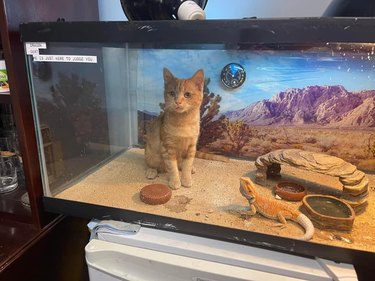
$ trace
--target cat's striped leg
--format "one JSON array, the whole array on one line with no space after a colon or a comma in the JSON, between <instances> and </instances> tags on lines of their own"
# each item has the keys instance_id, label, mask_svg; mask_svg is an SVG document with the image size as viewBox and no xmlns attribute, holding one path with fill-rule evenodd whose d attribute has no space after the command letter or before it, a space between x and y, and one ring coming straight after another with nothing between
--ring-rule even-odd
<instances>
[{"instance_id":1,"label":"cat's striped leg","mask_svg":"<svg viewBox=\"0 0 375 281\"><path fill-rule=\"evenodd\" d=\"M193 168L193 163L195 156L196 150L195 145L190 145L187 152L186 158L182 159L181 168L182 168L181 183L184 187L191 187L192 185L192 176L191 176Z\"/></svg>"},{"instance_id":2,"label":"cat's striped leg","mask_svg":"<svg viewBox=\"0 0 375 281\"><path fill-rule=\"evenodd\" d=\"M177 154L175 150L176 149L170 148L166 149L165 147L162 147L161 153L164 161L165 166L168 176L168 184L171 189L177 189L181 187L181 182L180 180L178 167L177 160Z\"/></svg>"},{"instance_id":3,"label":"cat's striped leg","mask_svg":"<svg viewBox=\"0 0 375 281\"><path fill-rule=\"evenodd\" d=\"M145 152L145 160L147 165L146 174L146 178L149 179L153 179L157 177L158 175L158 170L162 163L162 159L160 155L156 153L151 152L149 151L153 151L150 149L146 149Z\"/></svg>"}]
</instances>

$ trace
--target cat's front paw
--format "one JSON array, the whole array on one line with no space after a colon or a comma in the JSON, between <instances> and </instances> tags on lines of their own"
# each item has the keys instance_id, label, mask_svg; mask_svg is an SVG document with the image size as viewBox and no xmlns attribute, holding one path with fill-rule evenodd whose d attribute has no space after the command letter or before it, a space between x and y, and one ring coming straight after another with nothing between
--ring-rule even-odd
<instances>
[{"instance_id":1,"label":"cat's front paw","mask_svg":"<svg viewBox=\"0 0 375 281\"><path fill-rule=\"evenodd\" d=\"M169 187L174 190L179 189L181 187L181 183L179 178L173 178L175 179L170 179L168 183Z\"/></svg>"},{"instance_id":2,"label":"cat's front paw","mask_svg":"<svg viewBox=\"0 0 375 281\"><path fill-rule=\"evenodd\" d=\"M154 179L156 178L158 174L157 170L152 168L148 168L146 171L146 178L149 179Z\"/></svg>"},{"instance_id":3,"label":"cat's front paw","mask_svg":"<svg viewBox=\"0 0 375 281\"><path fill-rule=\"evenodd\" d=\"M191 187L192 185L192 181L191 176L186 176L188 177L183 177L181 178L181 182L182 186L187 187Z\"/></svg>"}]
</instances>

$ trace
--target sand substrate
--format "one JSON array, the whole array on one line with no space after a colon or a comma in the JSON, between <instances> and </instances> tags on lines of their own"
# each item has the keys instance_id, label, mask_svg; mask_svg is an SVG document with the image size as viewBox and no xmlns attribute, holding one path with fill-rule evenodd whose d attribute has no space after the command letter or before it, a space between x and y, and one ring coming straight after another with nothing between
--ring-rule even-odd
<instances>
[{"instance_id":1,"label":"sand substrate","mask_svg":"<svg viewBox=\"0 0 375 281\"><path fill-rule=\"evenodd\" d=\"M144 150L140 149L130 149L78 182L59 193L54 197L70 200L148 213L233 228L295 238L303 236L303 230L298 224L288 221L285 227L277 227L277 222L263 217L258 214L252 217L248 215L248 201L239 193L239 177L248 176L254 180L256 168L253 161L238 160L232 159L227 163L199 159L195 159L194 165L197 172L193 175L193 186L189 188L182 187L172 191L172 197L169 202L162 205L147 205L140 200L140 190L146 185L153 183L167 184L167 174L161 174L154 180L146 180L145 176ZM311 241L314 242L375 252L375 175L368 175L370 182L368 204L365 210L356 216L353 228L350 232L316 229L315 235ZM341 193L341 187L337 178L312 173L286 166L282 166L282 180L292 180L304 185L307 189L308 194L322 193L329 194ZM258 192L276 200L272 191L273 182L269 182L268 186L257 185ZM287 202L303 211L301 203Z\"/></svg>"}]
</instances>

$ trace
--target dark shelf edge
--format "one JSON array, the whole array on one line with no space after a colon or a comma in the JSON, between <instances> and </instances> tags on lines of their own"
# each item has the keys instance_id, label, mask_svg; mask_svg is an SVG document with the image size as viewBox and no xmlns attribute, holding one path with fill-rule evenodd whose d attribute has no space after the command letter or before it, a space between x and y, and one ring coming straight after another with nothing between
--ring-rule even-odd
<instances>
[{"instance_id":1,"label":"dark shelf edge","mask_svg":"<svg viewBox=\"0 0 375 281\"><path fill-rule=\"evenodd\" d=\"M29 224L32 224L32 219L30 214L17 214L4 212L0 211L0 217L1 219L10 220L17 222Z\"/></svg>"},{"instance_id":2,"label":"dark shelf edge","mask_svg":"<svg viewBox=\"0 0 375 281\"><path fill-rule=\"evenodd\" d=\"M0 276L3 269L8 265L10 260L17 256L19 252L35 238L38 234L38 229L34 227L32 223L26 223L13 220L10 218L0 217L0 226L2 229L2 235L0 238L0 243L2 251L2 254L0 258Z\"/></svg>"}]
</instances>

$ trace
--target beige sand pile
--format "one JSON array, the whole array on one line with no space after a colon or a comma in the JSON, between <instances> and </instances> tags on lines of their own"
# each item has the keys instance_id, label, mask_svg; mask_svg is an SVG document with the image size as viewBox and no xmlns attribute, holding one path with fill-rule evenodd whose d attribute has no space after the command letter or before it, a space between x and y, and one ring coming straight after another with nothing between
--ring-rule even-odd
<instances>
[{"instance_id":1,"label":"beige sand pile","mask_svg":"<svg viewBox=\"0 0 375 281\"><path fill-rule=\"evenodd\" d=\"M277 227L275 221L264 218L258 214L252 218L247 215L248 203L239 191L239 177L248 176L254 180L255 170L254 162L242 160L232 160L227 163L196 159L194 165L197 171L193 176L193 185L190 189L182 187L178 190L173 190L171 200L163 205L154 206L143 203L139 197L140 190L146 185L153 183L160 183L167 184L166 174L162 174L154 180L147 180L144 175L145 169L143 149L130 149L79 182L56 195L59 198L112 207L131 210L216 225L289 237L297 237L302 236L303 230L300 226L292 222L288 222L284 228ZM374 175L369 175L370 185L369 205L364 213L357 216L352 232L326 231L317 230L312 241L336 246L355 248L368 251L375 251L375 238L373 234L375 227L374 185L375 179ZM308 192L312 193L324 191L326 186L334 186L333 193L341 188L337 179L332 177L325 178L320 174L309 173L290 167L282 166L282 174L287 174L289 179L300 179L298 183L307 184ZM272 188L257 185L259 192L273 198ZM337 237L345 237L347 241L338 241ZM297 208L302 204L299 203L290 203ZM331 241L331 234L335 234L336 238Z\"/></svg>"}]
</instances>

